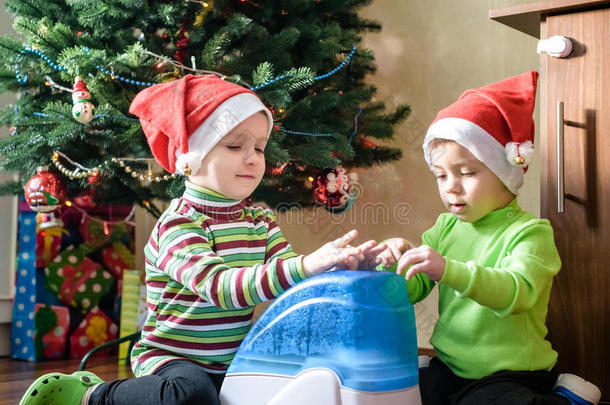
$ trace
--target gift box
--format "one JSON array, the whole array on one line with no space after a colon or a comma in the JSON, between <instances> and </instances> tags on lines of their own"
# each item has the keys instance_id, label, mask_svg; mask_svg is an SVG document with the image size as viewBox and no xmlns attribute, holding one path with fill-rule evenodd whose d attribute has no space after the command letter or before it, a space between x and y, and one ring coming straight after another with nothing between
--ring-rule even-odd
<instances>
[{"instance_id":1,"label":"gift box","mask_svg":"<svg viewBox=\"0 0 610 405\"><path fill-rule=\"evenodd\" d=\"M116 278L120 280L122 278L124 269L133 269L135 266L135 255L122 243L116 242L111 245L104 248L102 256L105 267L111 271Z\"/></svg>"},{"instance_id":2,"label":"gift box","mask_svg":"<svg viewBox=\"0 0 610 405\"><path fill-rule=\"evenodd\" d=\"M49 264L45 270L46 282L49 289L57 294L59 298L63 303L79 310L84 313L98 304L102 296L108 292L114 282L112 274L101 265L95 262L87 256L92 248L84 243L77 247L71 246L59 254L53 262Z\"/></svg>"},{"instance_id":3,"label":"gift box","mask_svg":"<svg viewBox=\"0 0 610 405\"><path fill-rule=\"evenodd\" d=\"M36 232L36 213L32 211L20 211L18 217L18 246L17 263L16 292L12 315L11 340L11 357L31 361L37 360L34 340L35 330L34 314L36 299L36 270L35 266Z\"/></svg>"},{"instance_id":4,"label":"gift box","mask_svg":"<svg viewBox=\"0 0 610 405\"><path fill-rule=\"evenodd\" d=\"M102 344L117 338L118 332L118 327L106 314L97 307L95 307L88 312L87 315L70 337L70 357L76 359L80 359L90 350ZM109 354L110 349L106 349L99 352L95 355L104 356Z\"/></svg>"},{"instance_id":5,"label":"gift box","mask_svg":"<svg viewBox=\"0 0 610 405\"><path fill-rule=\"evenodd\" d=\"M125 235L130 234L132 230L130 225L124 222L106 221L90 216L83 216L79 226L79 231L83 238L90 246L99 247L103 246L112 242L112 241L121 239Z\"/></svg>"},{"instance_id":6,"label":"gift box","mask_svg":"<svg viewBox=\"0 0 610 405\"><path fill-rule=\"evenodd\" d=\"M69 311L67 307L41 304L35 304L35 326L36 330L35 335L36 357L47 359L61 359L65 357L70 321Z\"/></svg>"},{"instance_id":7,"label":"gift box","mask_svg":"<svg viewBox=\"0 0 610 405\"><path fill-rule=\"evenodd\" d=\"M11 357L19 359L34 361L69 357L70 335L87 316L91 309L96 307L108 317L94 321L87 340L95 342L99 340L92 331L103 329L101 324L116 325L104 334L110 339L117 336L121 305L120 284L123 268L134 268L133 254L129 249L133 240L133 224L129 221L133 214L133 207L118 205L89 210L65 206L56 213L55 222L44 220L22 200L19 207L18 226L18 252L16 258L16 290L12 317L11 338ZM81 236L79 228L86 232ZM86 347L79 352L86 353Z\"/></svg>"},{"instance_id":8,"label":"gift box","mask_svg":"<svg viewBox=\"0 0 610 405\"><path fill-rule=\"evenodd\" d=\"M140 273L138 270L123 270L123 282L122 301L120 319L120 337L128 336L142 329L147 315L146 289L145 285L141 282ZM119 363L129 355L129 350L130 342L123 342L119 348Z\"/></svg>"},{"instance_id":9,"label":"gift box","mask_svg":"<svg viewBox=\"0 0 610 405\"><path fill-rule=\"evenodd\" d=\"M45 267L60 253L62 238L63 235L68 233L63 227L52 227L47 229L39 230L36 234L36 267Z\"/></svg>"}]
</instances>

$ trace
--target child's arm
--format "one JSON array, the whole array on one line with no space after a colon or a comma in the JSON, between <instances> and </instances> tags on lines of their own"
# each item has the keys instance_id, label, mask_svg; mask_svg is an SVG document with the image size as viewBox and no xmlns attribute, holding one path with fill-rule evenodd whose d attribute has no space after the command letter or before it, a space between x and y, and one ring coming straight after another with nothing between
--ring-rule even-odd
<instances>
[{"instance_id":1,"label":"child's arm","mask_svg":"<svg viewBox=\"0 0 610 405\"><path fill-rule=\"evenodd\" d=\"M526 311L536 305L541 297L549 293L553 278L559 271L561 264L559 256L554 242L553 231L547 220L533 220L513 235L509 244L505 247L506 255L500 258L498 264L493 267L485 267L471 261L464 263L451 260L447 260L443 277L440 282L454 289L460 296L470 298L482 305L489 307L500 316L505 316Z\"/></svg>"},{"instance_id":2,"label":"child's arm","mask_svg":"<svg viewBox=\"0 0 610 405\"><path fill-rule=\"evenodd\" d=\"M264 264L254 264L254 266L233 268L225 264L223 258L217 255L211 247L207 234L202 225L203 217L197 220L181 214L167 215L159 227L158 238L158 247L152 240L147 249L147 259L155 267L199 296L218 307L228 309L248 307L276 297L288 288L311 275L319 273L336 266L348 268L362 259L362 248L345 247L358 235L352 231L336 241L328 243L313 253L306 261L302 255L285 259L277 257Z\"/></svg>"},{"instance_id":3,"label":"child's arm","mask_svg":"<svg viewBox=\"0 0 610 405\"><path fill-rule=\"evenodd\" d=\"M355 269L374 269L380 262L379 256L387 247L378 245L373 239L363 243L356 248L360 250L348 250L344 253L351 252L356 255L347 262L340 261L332 268ZM266 214L266 221L268 225L267 252L266 250L265 264L277 257L284 258L288 258L297 256L290 244L284 237L280 228L275 219L275 214L269 210ZM341 248L354 248L349 243L358 235L355 234L347 239L347 244L341 242L351 233L349 233L333 242L337 245L341 245Z\"/></svg>"},{"instance_id":4,"label":"child's arm","mask_svg":"<svg viewBox=\"0 0 610 405\"><path fill-rule=\"evenodd\" d=\"M241 267L231 267L224 263L224 259L216 254L203 223L205 217L192 216L179 213L173 213L165 217L158 227L158 237L150 240L146 250L147 265L164 273L200 297L218 307L225 309L245 308L275 298L291 286L306 278L301 264L302 256L286 258L277 257L264 263Z\"/></svg>"},{"instance_id":5,"label":"child's arm","mask_svg":"<svg viewBox=\"0 0 610 405\"><path fill-rule=\"evenodd\" d=\"M462 297L467 297L493 310L500 316L504 316L528 310L538 302L540 295L548 293L553 278L560 269L560 260L554 242L552 229L546 221L537 220L526 226L513 236L511 244L505 248L507 255L501 258L497 267L487 267L479 265L473 261L463 262L447 259L429 246L423 245L405 252L398 262L397 273L411 265L406 274L407 281L418 274L424 274L429 278L453 289Z\"/></svg>"}]
</instances>

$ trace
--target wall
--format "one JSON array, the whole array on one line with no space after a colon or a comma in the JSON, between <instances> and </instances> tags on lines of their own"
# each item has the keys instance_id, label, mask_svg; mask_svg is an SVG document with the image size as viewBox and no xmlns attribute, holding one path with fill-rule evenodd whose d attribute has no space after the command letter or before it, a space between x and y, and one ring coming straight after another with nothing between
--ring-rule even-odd
<instances>
[{"instance_id":1,"label":"wall","mask_svg":"<svg viewBox=\"0 0 610 405\"><path fill-rule=\"evenodd\" d=\"M489 9L515 5L518 1L444 0L376 0L360 12L363 17L381 22L383 28L381 33L367 33L361 45L375 51L378 71L368 79L378 87L377 98L386 101L389 106L406 103L413 109L410 119L398 129L393 145L402 148L403 158L398 164L358 171L361 188L361 196L350 210L342 216L333 216L320 209L306 211L305 219L318 219L316 224L304 226L295 223L294 216L281 216L282 229L297 251L308 252L333 237L354 227L360 231L360 242L370 238L380 240L394 236L401 236L418 243L422 232L433 224L438 214L444 210L437 193L435 181L424 160L421 145L426 129L438 110L455 101L463 90L484 85L537 67L536 40L487 18ZM419 346L429 346L428 340L437 317L437 297L435 289L433 294L416 306ZM523 208L539 214L539 163L537 159L530 167L519 200Z\"/></svg>"}]
</instances>

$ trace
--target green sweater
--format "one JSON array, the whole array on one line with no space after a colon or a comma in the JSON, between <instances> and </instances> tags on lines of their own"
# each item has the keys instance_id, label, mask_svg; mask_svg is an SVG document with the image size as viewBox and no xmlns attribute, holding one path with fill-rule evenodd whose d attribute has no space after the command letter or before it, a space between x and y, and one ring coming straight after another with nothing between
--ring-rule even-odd
<instances>
[{"instance_id":1,"label":"green sweater","mask_svg":"<svg viewBox=\"0 0 610 405\"><path fill-rule=\"evenodd\" d=\"M558 273L561 263L554 241L553 231L548 221L521 210L516 199L504 208L494 211L474 223L462 222L450 213L440 214L435 225L422 235L422 243L435 249L446 259L445 272L439 283L439 318L430 341L439 357L458 376L476 380L501 370L550 370L556 362L557 354L545 338L547 331L545 321L553 277ZM407 282L411 302L418 302L427 296L435 284L425 275L419 274Z\"/></svg>"}]
</instances>

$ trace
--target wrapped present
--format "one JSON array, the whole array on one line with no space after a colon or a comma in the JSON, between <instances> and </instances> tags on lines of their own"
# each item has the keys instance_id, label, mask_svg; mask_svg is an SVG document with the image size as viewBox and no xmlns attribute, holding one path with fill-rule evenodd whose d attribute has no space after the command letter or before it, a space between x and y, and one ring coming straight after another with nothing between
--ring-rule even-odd
<instances>
[{"instance_id":1,"label":"wrapped present","mask_svg":"<svg viewBox=\"0 0 610 405\"><path fill-rule=\"evenodd\" d=\"M142 329L147 315L146 290L145 286L141 281L139 270L124 270L123 275L123 286L121 312L120 319L120 337L128 336ZM130 342L123 342L119 348L119 361L124 359L130 354L128 353Z\"/></svg>"},{"instance_id":2,"label":"wrapped present","mask_svg":"<svg viewBox=\"0 0 610 405\"><path fill-rule=\"evenodd\" d=\"M89 311L87 315L70 337L70 358L80 359L90 350L102 344L117 338L118 332L118 327L106 314L97 307ZM97 355L108 355L110 348L97 353Z\"/></svg>"},{"instance_id":3,"label":"wrapped present","mask_svg":"<svg viewBox=\"0 0 610 405\"><path fill-rule=\"evenodd\" d=\"M35 323L36 331L35 336L36 354L37 358L52 359L60 359L65 357L67 340L70 323L69 311L67 307L41 304L36 304L35 309Z\"/></svg>"},{"instance_id":4,"label":"wrapped present","mask_svg":"<svg viewBox=\"0 0 610 405\"><path fill-rule=\"evenodd\" d=\"M135 266L135 256L123 243L115 242L115 243L104 248L102 253L104 265L110 270L117 279L121 279L123 275L123 271L126 269L133 269Z\"/></svg>"},{"instance_id":5,"label":"wrapped present","mask_svg":"<svg viewBox=\"0 0 610 405\"><path fill-rule=\"evenodd\" d=\"M61 244L63 235L68 231L61 227L50 227L45 229L38 229L36 233L36 267L44 267L50 263L60 252Z\"/></svg>"},{"instance_id":6,"label":"wrapped present","mask_svg":"<svg viewBox=\"0 0 610 405\"><path fill-rule=\"evenodd\" d=\"M108 292L114 282L112 274L102 266L86 256L92 249L84 243L76 248L70 246L56 257L54 261L45 268L46 282L49 289L58 295L59 299L64 303L79 310L84 313L98 304L102 296Z\"/></svg>"},{"instance_id":7,"label":"wrapped present","mask_svg":"<svg viewBox=\"0 0 610 405\"><path fill-rule=\"evenodd\" d=\"M35 238L36 232L36 212L31 211L26 207L27 211L20 209L18 220L19 225L18 232L18 251L16 267L17 271L16 284L16 291L12 315L11 340L11 357L31 361L37 360L36 356L34 340L35 329L34 312L36 300L36 279L35 256L36 242Z\"/></svg>"},{"instance_id":8,"label":"wrapped present","mask_svg":"<svg viewBox=\"0 0 610 405\"><path fill-rule=\"evenodd\" d=\"M103 246L111 242L111 240L118 240L123 236L131 232L130 225L124 222L112 222L103 220L99 218L86 215L84 215L81 220L79 227L79 231L84 239L90 246L97 247Z\"/></svg>"}]
</instances>

